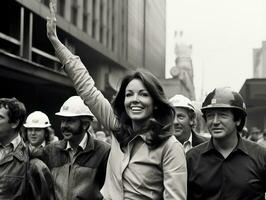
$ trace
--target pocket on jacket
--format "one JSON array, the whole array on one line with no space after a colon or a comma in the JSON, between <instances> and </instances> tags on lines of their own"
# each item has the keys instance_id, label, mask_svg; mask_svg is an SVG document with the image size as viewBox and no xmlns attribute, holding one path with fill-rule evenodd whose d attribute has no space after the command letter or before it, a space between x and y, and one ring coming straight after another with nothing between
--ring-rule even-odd
<instances>
[{"instance_id":1,"label":"pocket on jacket","mask_svg":"<svg viewBox=\"0 0 266 200\"><path fill-rule=\"evenodd\" d=\"M1 195L3 194L5 196L17 194L22 192L22 186L24 177L22 176L12 176L6 175L0 178L0 191Z\"/></svg>"}]
</instances>

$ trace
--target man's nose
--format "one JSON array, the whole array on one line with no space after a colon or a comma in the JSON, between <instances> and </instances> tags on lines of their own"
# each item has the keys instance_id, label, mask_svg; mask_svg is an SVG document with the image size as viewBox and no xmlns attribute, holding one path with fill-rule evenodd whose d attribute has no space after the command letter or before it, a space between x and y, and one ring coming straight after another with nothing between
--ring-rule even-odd
<instances>
[{"instance_id":1,"label":"man's nose","mask_svg":"<svg viewBox=\"0 0 266 200\"><path fill-rule=\"evenodd\" d=\"M213 123L219 123L220 122L220 118L219 118L218 114L214 114L213 121Z\"/></svg>"}]
</instances>

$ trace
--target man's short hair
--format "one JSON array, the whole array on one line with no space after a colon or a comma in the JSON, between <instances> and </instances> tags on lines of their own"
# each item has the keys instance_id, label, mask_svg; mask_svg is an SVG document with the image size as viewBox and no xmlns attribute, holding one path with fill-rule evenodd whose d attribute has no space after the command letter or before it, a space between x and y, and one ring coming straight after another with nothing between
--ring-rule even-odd
<instances>
[{"instance_id":1,"label":"man's short hair","mask_svg":"<svg viewBox=\"0 0 266 200\"><path fill-rule=\"evenodd\" d=\"M23 124L25 120L26 116L26 109L24 104L15 98L14 97L12 98L0 98L0 108L4 108L8 110L7 114L8 114L9 119L9 123L14 123L19 122L17 127L14 129L17 131L19 131Z\"/></svg>"}]
</instances>

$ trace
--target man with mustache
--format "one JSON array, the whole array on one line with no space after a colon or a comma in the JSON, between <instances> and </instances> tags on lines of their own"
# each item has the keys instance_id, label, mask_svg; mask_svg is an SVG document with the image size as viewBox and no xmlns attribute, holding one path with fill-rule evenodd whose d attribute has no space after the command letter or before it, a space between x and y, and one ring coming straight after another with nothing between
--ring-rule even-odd
<instances>
[{"instance_id":1,"label":"man with mustache","mask_svg":"<svg viewBox=\"0 0 266 200\"><path fill-rule=\"evenodd\" d=\"M94 200L103 199L100 190L103 185L105 179L106 165L110 149L110 147L107 143L94 139L88 131L89 128L94 116L79 96L72 96L63 104L59 112L54 113L61 118L61 129L64 139L49 145L40 150L33 151L33 156L41 158L48 166L52 172L55 188L55 195L57 200L65 200L90 199Z\"/></svg>"},{"instance_id":2,"label":"man with mustache","mask_svg":"<svg viewBox=\"0 0 266 200\"><path fill-rule=\"evenodd\" d=\"M175 136L182 144L184 148L185 152L186 152L193 147L206 141L208 139L196 133L193 129L196 123L196 112L194 106L193 106L191 101L186 97L182 95L175 95L169 100L172 105L175 109L176 114L174 122Z\"/></svg>"}]
</instances>

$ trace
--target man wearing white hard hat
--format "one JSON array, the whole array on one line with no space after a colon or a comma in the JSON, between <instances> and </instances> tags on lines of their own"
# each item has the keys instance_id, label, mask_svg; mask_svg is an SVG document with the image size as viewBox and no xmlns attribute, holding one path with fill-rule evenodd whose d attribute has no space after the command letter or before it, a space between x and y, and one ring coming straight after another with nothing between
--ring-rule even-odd
<instances>
[{"instance_id":1,"label":"man wearing white hard hat","mask_svg":"<svg viewBox=\"0 0 266 200\"><path fill-rule=\"evenodd\" d=\"M28 115L28 116L24 125L25 129L25 135L24 137L25 141L29 143L29 147L32 149L33 148L39 147L43 147L50 143L51 143L50 131L49 127L51 127L50 121L47 115L44 113L40 111L35 111Z\"/></svg>"},{"instance_id":2,"label":"man wearing white hard hat","mask_svg":"<svg viewBox=\"0 0 266 200\"><path fill-rule=\"evenodd\" d=\"M55 188L55 195L57 200L64 200L69 199L73 200L82 199L91 199L95 200L102 199L102 196L100 190L103 185L105 179L106 165L110 149L110 145L102 141L94 139L88 131L89 128L94 116L79 96L73 96L66 100L60 109L60 111L55 114L61 118L61 131L64 138L63 140L48 145L41 150L33 152L33 156L39 157L47 164L51 171L53 176Z\"/></svg>"},{"instance_id":3,"label":"man wearing white hard hat","mask_svg":"<svg viewBox=\"0 0 266 200\"><path fill-rule=\"evenodd\" d=\"M184 149L186 152L193 147L198 145L206 141L208 139L196 133L193 129L195 127L196 123L196 112L194 106L193 106L191 101L186 97L182 95L175 95L169 100L172 105L175 109L176 114L174 122L175 135L178 140L183 144Z\"/></svg>"}]
</instances>

